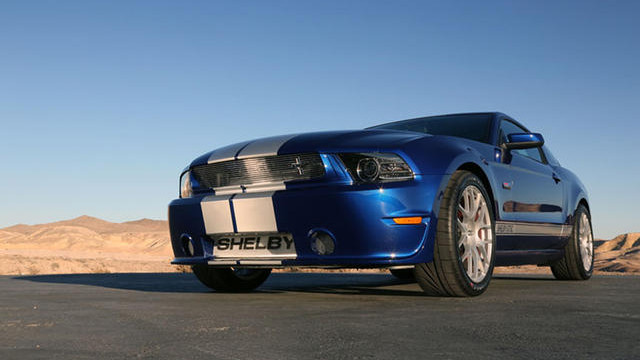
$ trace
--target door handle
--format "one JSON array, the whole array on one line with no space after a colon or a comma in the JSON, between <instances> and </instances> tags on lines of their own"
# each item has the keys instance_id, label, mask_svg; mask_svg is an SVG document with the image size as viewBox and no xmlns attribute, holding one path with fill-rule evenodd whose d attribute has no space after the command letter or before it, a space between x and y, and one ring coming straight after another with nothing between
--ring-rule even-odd
<instances>
[{"instance_id":1,"label":"door handle","mask_svg":"<svg viewBox=\"0 0 640 360\"><path fill-rule=\"evenodd\" d=\"M553 173L552 177L556 184L559 184L557 183L561 182L561 178L559 178L557 174Z\"/></svg>"}]
</instances>

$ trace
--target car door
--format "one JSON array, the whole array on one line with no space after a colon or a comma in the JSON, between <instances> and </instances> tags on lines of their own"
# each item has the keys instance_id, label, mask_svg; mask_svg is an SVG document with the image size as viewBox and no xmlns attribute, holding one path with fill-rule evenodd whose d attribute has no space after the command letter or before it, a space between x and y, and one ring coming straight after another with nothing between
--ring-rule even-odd
<instances>
[{"instance_id":1,"label":"car door","mask_svg":"<svg viewBox=\"0 0 640 360\"><path fill-rule=\"evenodd\" d=\"M504 202L501 216L505 223L498 224L497 235L508 235L509 239L502 242L503 248L518 249L545 249L557 243L557 238L562 235L564 218L563 186L562 181L547 162L543 152L540 147L526 149L513 149L503 154L503 166L500 175L503 189L509 192L508 201ZM509 119L501 119L498 138L498 147L507 141L507 135L515 133L524 133L529 132Z\"/></svg>"}]
</instances>

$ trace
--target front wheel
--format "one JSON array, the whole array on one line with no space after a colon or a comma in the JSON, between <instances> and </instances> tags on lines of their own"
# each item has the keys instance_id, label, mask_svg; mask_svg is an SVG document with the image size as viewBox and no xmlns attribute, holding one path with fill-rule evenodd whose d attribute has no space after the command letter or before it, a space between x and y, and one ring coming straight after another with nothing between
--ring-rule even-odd
<instances>
[{"instance_id":1,"label":"front wheel","mask_svg":"<svg viewBox=\"0 0 640 360\"><path fill-rule=\"evenodd\" d=\"M580 205L575 213L572 232L568 242L564 249L564 257L551 265L551 269L555 278L561 280L586 280L591 277L593 270L594 253L593 248L593 239L590 214L585 206Z\"/></svg>"},{"instance_id":2,"label":"front wheel","mask_svg":"<svg viewBox=\"0 0 640 360\"><path fill-rule=\"evenodd\" d=\"M491 279L494 265L495 243L495 219L491 200L481 180L471 172L458 170L454 173L444 193L440 208L432 262L416 265L415 272L416 279L426 294L434 296L475 296L485 292Z\"/></svg>"},{"instance_id":3,"label":"front wheel","mask_svg":"<svg viewBox=\"0 0 640 360\"><path fill-rule=\"evenodd\" d=\"M218 268L205 265L194 265L192 269L197 278L206 286L217 291L224 292L245 292L252 291L263 283L271 273L271 269L225 268Z\"/></svg>"}]
</instances>

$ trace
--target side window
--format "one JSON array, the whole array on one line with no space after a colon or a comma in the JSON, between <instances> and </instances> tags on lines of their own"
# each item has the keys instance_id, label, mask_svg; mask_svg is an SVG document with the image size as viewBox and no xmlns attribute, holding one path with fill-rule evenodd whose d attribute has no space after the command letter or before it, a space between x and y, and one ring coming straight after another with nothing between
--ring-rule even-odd
<instances>
[{"instance_id":1,"label":"side window","mask_svg":"<svg viewBox=\"0 0 640 360\"><path fill-rule=\"evenodd\" d=\"M508 141L507 135L515 133L525 133L529 132L512 122L502 119L499 132L499 146ZM539 162L544 162L542 156L540 152L540 148L533 148L529 149L517 149L510 151L513 153L528 157Z\"/></svg>"}]
</instances>

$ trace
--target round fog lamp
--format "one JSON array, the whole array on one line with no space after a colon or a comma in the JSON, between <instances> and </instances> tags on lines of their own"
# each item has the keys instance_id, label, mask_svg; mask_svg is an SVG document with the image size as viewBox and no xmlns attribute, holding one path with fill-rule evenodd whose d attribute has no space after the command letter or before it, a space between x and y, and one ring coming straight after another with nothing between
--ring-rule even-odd
<instances>
[{"instance_id":1,"label":"round fog lamp","mask_svg":"<svg viewBox=\"0 0 640 360\"><path fill-rule=\"evenodd\" d=\"M311 248L313 252L319 255L329 255L333 253L335 248L335 244L331 236L325 232L318 231L311 234Z\"/></svg>"},{"instance_id":2,"label":"round fog lamp","mask_svg":"<svg viewBox=\"0 0 640 360\"><path fill-rule=\"evenodd\" d=\"M193 239L187 234L182 234L180 238L180 239L182 243L183 250L188 257L193 257L195 254L195 248L193 243Z\"/></svg>"}]
</instances>

